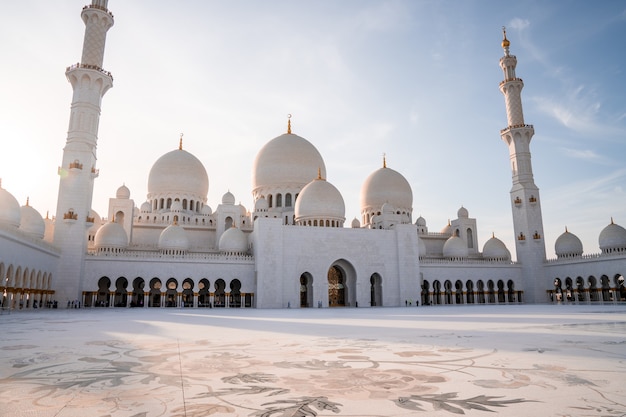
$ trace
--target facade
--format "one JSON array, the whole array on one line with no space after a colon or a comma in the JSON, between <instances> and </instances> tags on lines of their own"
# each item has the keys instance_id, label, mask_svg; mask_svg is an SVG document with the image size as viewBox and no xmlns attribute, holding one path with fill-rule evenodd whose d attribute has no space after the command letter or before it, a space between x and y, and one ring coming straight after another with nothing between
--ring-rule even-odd
<instances>
[{"instance_id":1,"label":"facade","mask_svg":"<svg viewBox=\"0 0 626 417\"><path fill-rule=\"evenodd\" d=\"M0 271L3 308L33 308L55 306L107 307L280 308L406 306L410 305L571 302L577 303L626 301L626 229L612 222L599 233L600 254L585 255L580 240L567 230L556 240L557 259L547 261L539 189L533 179L530 144L535 128L524 121L521 94L524 83L516 74L517 60L504 33L500 63L505 76L499 87L505 98L508 126L499 132L509 150L512 176L511 204L517 261L512 262L510 250L494 235L481 249L478 245L478 223L464 206L441 232L430 232L424 218L412 219L413 192L407 180L383 160L382 167L364 178L360 200L361 219L353 219L347 228L342 194L327 178L323 157L312 143L292 132L290 120L286 131L261 147L252 167L252 209L235 203L235 196L228 191L214 210L208 205L209 176L199 159L183 147L182 136L178 147L160 157L150 169L146 202L134 202L129 189L123 184L110 199L106 221L91 209L94 182L98 175L96 157L101 100L113 83L112 75L103 69L106 33L115 23L105 0L94 0L81 11L86 28L81 62L67 68L66 75L73 89L69 128L61 167L56 217L45 219L27 203L23 207L0 185Z\"/></svg>"}]
</instances>

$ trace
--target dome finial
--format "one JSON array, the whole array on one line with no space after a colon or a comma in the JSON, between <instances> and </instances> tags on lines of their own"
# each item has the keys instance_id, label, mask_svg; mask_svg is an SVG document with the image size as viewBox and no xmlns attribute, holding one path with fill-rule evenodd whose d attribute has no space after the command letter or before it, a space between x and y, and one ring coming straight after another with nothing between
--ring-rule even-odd
<instances>
[{"instance_id":1,"label":"dome finial","mask_svg":"<svg viewBox=\"0 0 626 417\"><path fill-rule=\"evenodd\" d=\"M29 196L27 196L26 206L29 206Z\"/></svg>"},{"instance_id":2,"label":"dome finial","mask_svg":"<svg viewBox=\"0 0 626 417\"><path fill-rule=\"evenodd\" d=\"M179 148L179 150L183 150L183 145L182 147L183 139L183 135L185 134L181 133L180 132Z\"/></svg>"},{"instance_id":3,"label":"dome finial","mask_svg":"<svg viewBox=\"0 0 626 417\"><path fill-rule=\"evenodd\" d=\"M383 153L383 168L384 168L388 167L386 165L386 153Z\"/></svg>"},{"instance_id":4,"label":"dome finial","mask_svg":"<svg viewBox=\"0 0 626 417\"><path fill-rule=\"evenodd\" d=\"M492 232L492 238L495 238L495 232Z\"/></svg>"},{"instance_id":5,"label":"dome finial","mask_svg":"<svg viewBox=\"0 0 626 417\"><path fill-rule=\"evenodd\" d=\"M614 224L614 221L612 215L611 218L611 224Z\"/></svg>"},{"instance_id":6,"label":"dome finial","mask_svg":"<svg viewBox=\"0 0 626 417\"><path fill-rule=\"evenodd\" d=\"M565 233L569 233L568 230L567 226L565 226Z\"/></svg>"},{"instance_id":7,"label":"dome finial","mask_svg":"<svg viewBox=\"0 0 626 417\"><path fill-rule=\"evenodd\" d=\"M289 114L287 115L288 119L288 125L287 134L292 134L291 129L291 122L290 120L292 116L293 115Z\"/></svg>"},{"instance_id":8,"label":"dome finial","mask_svg":"<svg viewBox=\"0 0 626 417\"><path fill-rule=\"evenodd\" d=\"M505 50L506 55L508 55L508 50L510 45L510 41L507 39L506 34L506 30L505 26L502 27L503 35L503 39L501 44L503 49Z\"/></svg>"},{"instance_id":9,"label":"dome finial","mask_svg":"<svg viewBox=\"0 0 626 417\"><path fill-rule=\"evenodd\" d=\"M316 179L320 180L322 179L321 172L321 167L318 167L318 178Z\"/></svg>"}]
</instances>

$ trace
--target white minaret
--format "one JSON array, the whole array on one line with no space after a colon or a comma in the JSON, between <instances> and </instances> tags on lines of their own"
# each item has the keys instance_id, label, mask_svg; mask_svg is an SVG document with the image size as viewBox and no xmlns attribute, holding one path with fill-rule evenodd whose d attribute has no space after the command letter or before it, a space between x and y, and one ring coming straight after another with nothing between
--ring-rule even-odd
<instances>
[{"instance_id":1,"label":"white minaret","mask_svg":"<svg viewBox=\"0 0 626 417\"><path fill-rule=\"evenodd\" d=\"M82 60L66 69L66 75L73 88L73 94L67 139L63 152L62 164L58 170L60 178L54 235L54 243L61 248L62 253L57 273L54 279L56 291L54 297L63 305L71 300L81 300L81 279L84 274L84 262L87 245L87 230L93 223L90 213L95 178L99 175L96 166L96 158L97 138L102 97L112 86L113 79L110 73L102 69L106 34L114 22L113 16L107 9L107 0L92 0L91 4L84 7L81 16L86 26L83 45Z\"/></svg>"},{"instance_id":2,"label":"white minaret","mask_svg":"<svg viewBox=\"0 0 626 417\"><path fill-rule=\"evenodd\" d=\"M502 140L507 144L509 151L512 175L512 186L510 194L516 243L517 261L522 264L525 301L532 303L547 302L547 298L543 267L546 256L541 207L541 203L538 187L534 184L531 160L530 143L534 133L534 126L525 124L522 109L521 92L524 85L522 79L516 77L515 70L517 63L517 58L509 53L510 43L506 37L506 32L503 28L504 37L502 43L505 55L500 59L500 65L504 73L504 79L500 84L500 89L505 98L508 126L500 131Z\"/></svg>"}]
</instances>

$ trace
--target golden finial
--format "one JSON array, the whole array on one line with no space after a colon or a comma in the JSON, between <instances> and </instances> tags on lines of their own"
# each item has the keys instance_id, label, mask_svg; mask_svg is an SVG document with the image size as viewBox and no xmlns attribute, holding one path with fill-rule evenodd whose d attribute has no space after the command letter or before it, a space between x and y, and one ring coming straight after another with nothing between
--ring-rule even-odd
<instances>
[{"instance_id":1,"label":"golden finial","mask_svg":"<svg viewBox=\"0 0 626 417\"><path fill-rule=\"evenodd\" d=\"M614 224L613 218L611 215L611 224Z\"/></svg>"},{"instance_id":2,"label":"golden finial","mask_svg":"<svg viewBox=\"0 0 626 417\"><path fill-rule=\"evenodd\" d=\"M495 232L492 232L492 238L495 238Z\"/></svg>"},{"instance_id":3,"label":"golden finial","mask_svg":"<svg viewBox=\"0 0 626 417\"><path fill-rule=\"evenodd\" d=\"M504 25L502 28L503 34L503 36L502 47L507 50L510 45L510 41L507 39L506 34L506 29Z\"/></svg>"},{"instance_id":4,"label":"golden finial","mask_svg":"<svg viewBox=\"0 0 626 417\"><path fill-rule=\"evenodd\" d=\"M180 132L179 148L179 150L183 150L183 145L182 147L183 139L183 135L185 134L181 133Z\"/></svg>"},{"instance_id":5,"label":"golden finial","mask_svg":"<svg viewBox=\"0 0 626 417\"><path fill-rule=\"evenodd\" d=\"M565 226L565 233L569 233L568 230L567 226Z\"/></svg>"},{"instance_id":6,"label":"golden finial","mask_svg":"<svg viewBox=\"0 0 626 417\"><path fill-rule=\"evenodd\" d=\"M322 179L321 174L321 167L318 167L318 178L316 179L320 180Z\"/></svg>"},{"instance_id":7,"label":"golden finial","mask_svg":"<svg viewBox=\"0 0 626 417\"><path fill-rule=\"evenodd\" d=\"M384 168L388 167L386 165L386 153L383 153L383 168Z\"/></svg>"},{"instance_id":8,"label":"golden finial","mask_svg":"<svg viewBox=\"0 0 626 417\"><path fill-rule=\"evenodd\" d=\"M292 133L291 130L291 122L290 120L292 116L293 115L289 114L287 115L288 119L288 125L287 134L291 134Z\"/></svg>"},{"instance_id":9,"label":"golden finial","mask_svg":"<svg viewBox=\"0 0 626 417\"><path fill-rule=\"evenodd\" d=\"M29 206L29 197L27 196L26 206Z\"/></svg>"},{"instance_id":10,"label":"golden finial","mask_svg":"<svg viewBox=\"0 0 626 417\"><path fill-rule=\"evenodd\" d=\"M49 210L47 210L46 213L46 219L49 219Z\"/></svg>"}]
</instances>

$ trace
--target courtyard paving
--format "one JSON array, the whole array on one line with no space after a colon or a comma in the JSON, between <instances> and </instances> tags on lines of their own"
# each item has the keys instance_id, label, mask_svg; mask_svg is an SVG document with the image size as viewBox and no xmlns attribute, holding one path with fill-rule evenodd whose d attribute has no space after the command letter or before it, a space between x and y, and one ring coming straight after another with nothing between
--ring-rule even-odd
<instances>
[{"instance_id":1,"label":"courtyard paving","mask_svg":"<svg viewBox=\"0 0 626 417\"><path fill-rule=\"evenodd\" d=\"M435 307L303 309L266 310L258 309L70 309L21 311L0 315L0 416L109 417L182 416L314 417L319 416L493 416L625 416L626 408L626 304L594 305L439 306Z\"/></svg>"}]
</instances>

